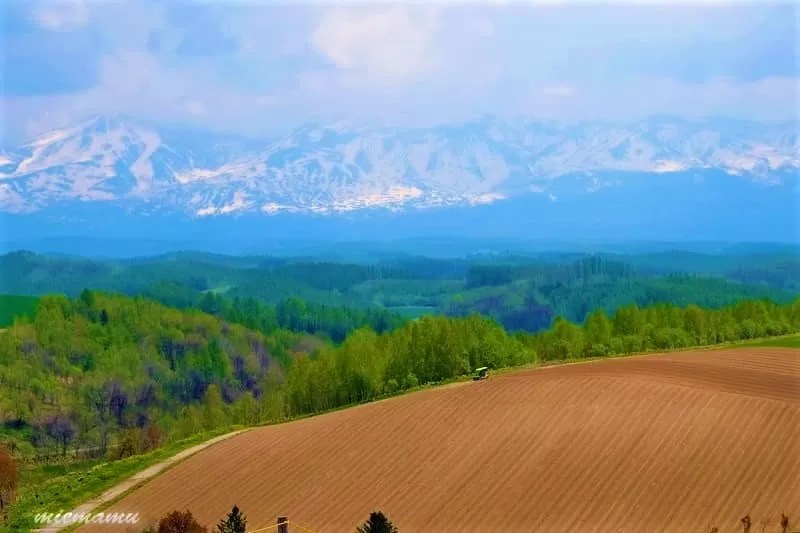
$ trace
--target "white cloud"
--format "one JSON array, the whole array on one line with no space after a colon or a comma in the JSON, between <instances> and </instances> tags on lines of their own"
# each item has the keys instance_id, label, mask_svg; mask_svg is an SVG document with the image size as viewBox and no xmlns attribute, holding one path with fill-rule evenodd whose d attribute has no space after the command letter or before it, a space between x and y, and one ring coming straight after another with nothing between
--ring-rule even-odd
<instances>
[{"instance_id":1,"label":"white cloud","mask_svg":"<svg viewBox=\"0 0 800 533\"><path fill-rule=\"evenodd\" d=\"M774 77L748 82L719 78L700 83L685 83L668 78L641 78L627 82L609 82L583 87L569 98L554 99L535 91L526 95L523 91L519 98L509 98L507 112L552 119L577 120L632 120L658 114L667 114L695 118L718 116L771 121L776 120L785 120L798 117L798 98L800 87L800 77Z\"/></svg>"},{"instance_id":2,"label":"white cloud","mask_svg":"<svg viewBox=\"0 0 800 533\"><path fill-rule=\"evenodd\" d=\"M45 3L42 3L33 9L32 14L34 22L41 27L47 30L54 31L70 31L85 26L89 21L89 10L84 0L49 0Z\"/></svg>"},{"instance_id":3,"label":"white cloud","mask_svg":"<svg viewBox=\"0 0 800 533\"><path fill-rule=\"evenodd\" d=\"M339 69L359 77L365 76L376 83L410 81L433 70L437 64L436 34L439 26L438 10L421 8L417 9L396 5L386 8L360 8L339 9L324 12L320 22L312 36L312 42L316 49Z\"/></svg>"},{"instance_id":4,"label":"white cloud","mask_svg":"<svg viewBox=\"0 0 800 533\"><path fill-rule=\"evenodd\" d=\"M254 97L253 102L256 106L261 107L266 107L271 105L275 103L275 98L270 95L258 95Z\"/></svg>"},{"instance_id":5,"label":"white cloud","mask_svg":"<svg viewBox=\"0 0 800 533\"><path fill-rule=\"evenodd\" d=\"M200 66L187 66L181 67L165 64L153 55L142 52L125 52L104 57L101 62L100 75L97 85L81 93L23 97L4 97L0 103L9 127L16 127L8 133L19 141L29 139L51 129L70 125L88 116L122 114L147 120L203 126L213 129L252 135L264 134L263 128L275 97L263 92L249 92L220 79Z\"/></svg>"},{"instance_id":6,"label":"white cloud","mask_svg":"<svg viewBox=\"0 0 800 533\"><path fill-rule=\"evenodd\" d=\"M700 83L674 81L658 57L635 64L616 55L639 44L653 51L694 49L711 57L720 50L708 44L746 49L757 30L775 18L774 11L681 7L634 8L623 3L576 9L576 1L566 1L567 6L523 7L530 2L507 0L508 8L459 2L405 3L377 0L368 5L321 5L304 2L303 8L240 1L223 8L215 4L212 18L240 45L231 55L183 57L176 53L186 29L175 25L166 4L155 2L94 2L89 13L85 2L44 1L30 9L50 31L87 24L108 43L95 87L80 93L1 98L4 126L29 136L76 121L89 114L122 113L151 120L203 126L222 131L255 135L275 135L303 122L333 122L344 118L356 123L420 126L462 120L486 113L568 120L603 118L626 120L660 112L688 116L715 115L771 119L797 115L797 78L776 76L747 81L697 76Z\"/></svg>"},{"instance_id":7,"label":"white cloud","mask_svg":"<svg viewBox=\"0 0 800 533\"><path fill-rule=\"evenodd\" d=\"M486 5L511 6L523 6L527 7L536 6L552 6L559 5L586 6L597 5L608 6L610 3L606 0L483 0ZM763 4L763 0L674 0L668 5L707 6L755 5ZM614 4L622 6L663 6L667 4L662 0L615 0ZM440 3L445 4L454 3L458 4L463 0L430 0L434 3ZM395 0L385 0L390 2Z\"/></svg>"},{"instance_id":8,"label":"white cloud","mask_svg":"<svg viewBox=\"0 0 800 533\"><path fill-rule=\"evenodd\" d=\"M194 100L186 103L186 109L189 114L196 116L204 116L207 112L207 107L202 103Z\"/></svg>"},{"instance_id":9,"label":"white cloud","mask_svg":"<svg viewBox=\"0 0 800 533\"><path fill-rule=\"evenodd\" d=\"M576 91L574 87L566 85L551 85L543 88L542 93L547 96L563 98L569 97L574 95Z\"/></svg>"},{"instance_id":10,"label":"white cloud","mask_svg":"<svg viewBox=\"0 0 800 533\"><path fill-rule=\"evenodd\" d=\"M492 37L495 32L494 26L491 21L485 18L476 18L471 21L473 30L482 37Z\"/></svg>"}]
</instances>

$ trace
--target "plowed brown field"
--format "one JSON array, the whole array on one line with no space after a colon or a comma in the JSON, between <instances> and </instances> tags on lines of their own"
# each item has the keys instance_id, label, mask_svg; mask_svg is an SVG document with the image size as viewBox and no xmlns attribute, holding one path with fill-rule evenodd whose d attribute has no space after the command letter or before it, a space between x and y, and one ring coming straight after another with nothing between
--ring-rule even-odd
<instances>
[{"instance_id":1,"label":"plowed brown field","mask_svg":"<svg viewBox=\"0 0 800 533\"><path fill-rule=\"evenodd\" d=\"M486 381L429 390L286 424L253 430L210 447L144 485L112 507L114 511L138 512L150 520L174 509L189 509L211 529L236 503L245 511L251 529L274 524L281 513L317 532L351 532L375 509L383 510L403 532L707 532L710 524L722 533L740 531L739 518L750 512L756 533L778 531L781 511L800 524L800 350L777 348L684 352L538 369L493 376Z\"/></svg>"}]
</instances>

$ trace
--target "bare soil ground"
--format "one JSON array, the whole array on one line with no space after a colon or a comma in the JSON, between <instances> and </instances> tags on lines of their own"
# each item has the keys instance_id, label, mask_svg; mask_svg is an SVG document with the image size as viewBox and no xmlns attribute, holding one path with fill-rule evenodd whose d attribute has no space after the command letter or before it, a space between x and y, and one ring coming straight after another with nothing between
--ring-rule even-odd
<instances>
[{"instance_id":1,"label":"bare soil ground","mask_svg":"<svg viewBox=\"0 0 800 533\"><path fill-rule=\"evenodd\" d=\"M753 348L675 353L529 370L495 376L462 386L430 390L286 424L251 430L199 452L120 500L111 510L139 513L151 521L174 509L189 509L210 529L237 503L246 514L250 530L274 524L277 515L284 515L316 532L349 533L375 509L383 510L403 532L709 532L709 526L718 526L720 533L742 531L738 520L748 512L753 519L753 532L778 532L781 512L800 524L800 350L785 348ZM88 525L80 531L102 531Z\"/></svg>"}]
</instances>

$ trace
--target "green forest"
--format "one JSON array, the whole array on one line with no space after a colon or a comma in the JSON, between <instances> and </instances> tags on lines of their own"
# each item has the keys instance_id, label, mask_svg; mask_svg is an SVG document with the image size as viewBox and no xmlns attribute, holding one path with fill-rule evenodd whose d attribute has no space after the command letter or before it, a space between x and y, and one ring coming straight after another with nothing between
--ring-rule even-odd
<instances>
[{"instance_id":1,"label":"green forest","mask_svg":"<svg viewBox=\"0 0 800 533\"><path fill-rule=\"evenodd\" d=\"M199 308L215 314L226 308L223 318L230 319L230 313L261 317L248 325L263 332L273 327L297 329L339 342L358 325L369 325L379 333L397 326L405 320L427 314L457 317L476 313L493 318L511 332L535 332L550 328L557 315L581 323L595 308L610 313L625 305L647 306L659 303L717 308L746 299L768 298L777 302L790 302L800 291L800 256L793 250L716 255L676 251L636 255L556 253L530 255L486 254L449 259L408 256L388 256L369 262L339 262L323 257L234 257L195 252L177 252L169 255L122 260L100 260L19 252L0 255L0 293L31 296L59 293L74 297L86 288L135 296L143 295L179 309Z\"/></svg>"}]
</instances>

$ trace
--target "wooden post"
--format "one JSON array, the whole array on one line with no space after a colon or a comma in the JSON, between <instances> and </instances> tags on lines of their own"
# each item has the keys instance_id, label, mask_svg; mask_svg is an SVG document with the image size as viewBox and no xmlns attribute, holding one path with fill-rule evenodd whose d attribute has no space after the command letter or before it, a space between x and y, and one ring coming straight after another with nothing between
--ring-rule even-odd
<instances>
[{"instance_id":1,"label":"wooden post","mask_svg":"<svg viewBox=\"0 0 800 533\"><path fill-rule=\"evenodd\" d=\"M277 519L277 523L278 527L277 529L277 533L288 533L288 518L284 516L279 516Z\"/></svg>"}]
</instances>

